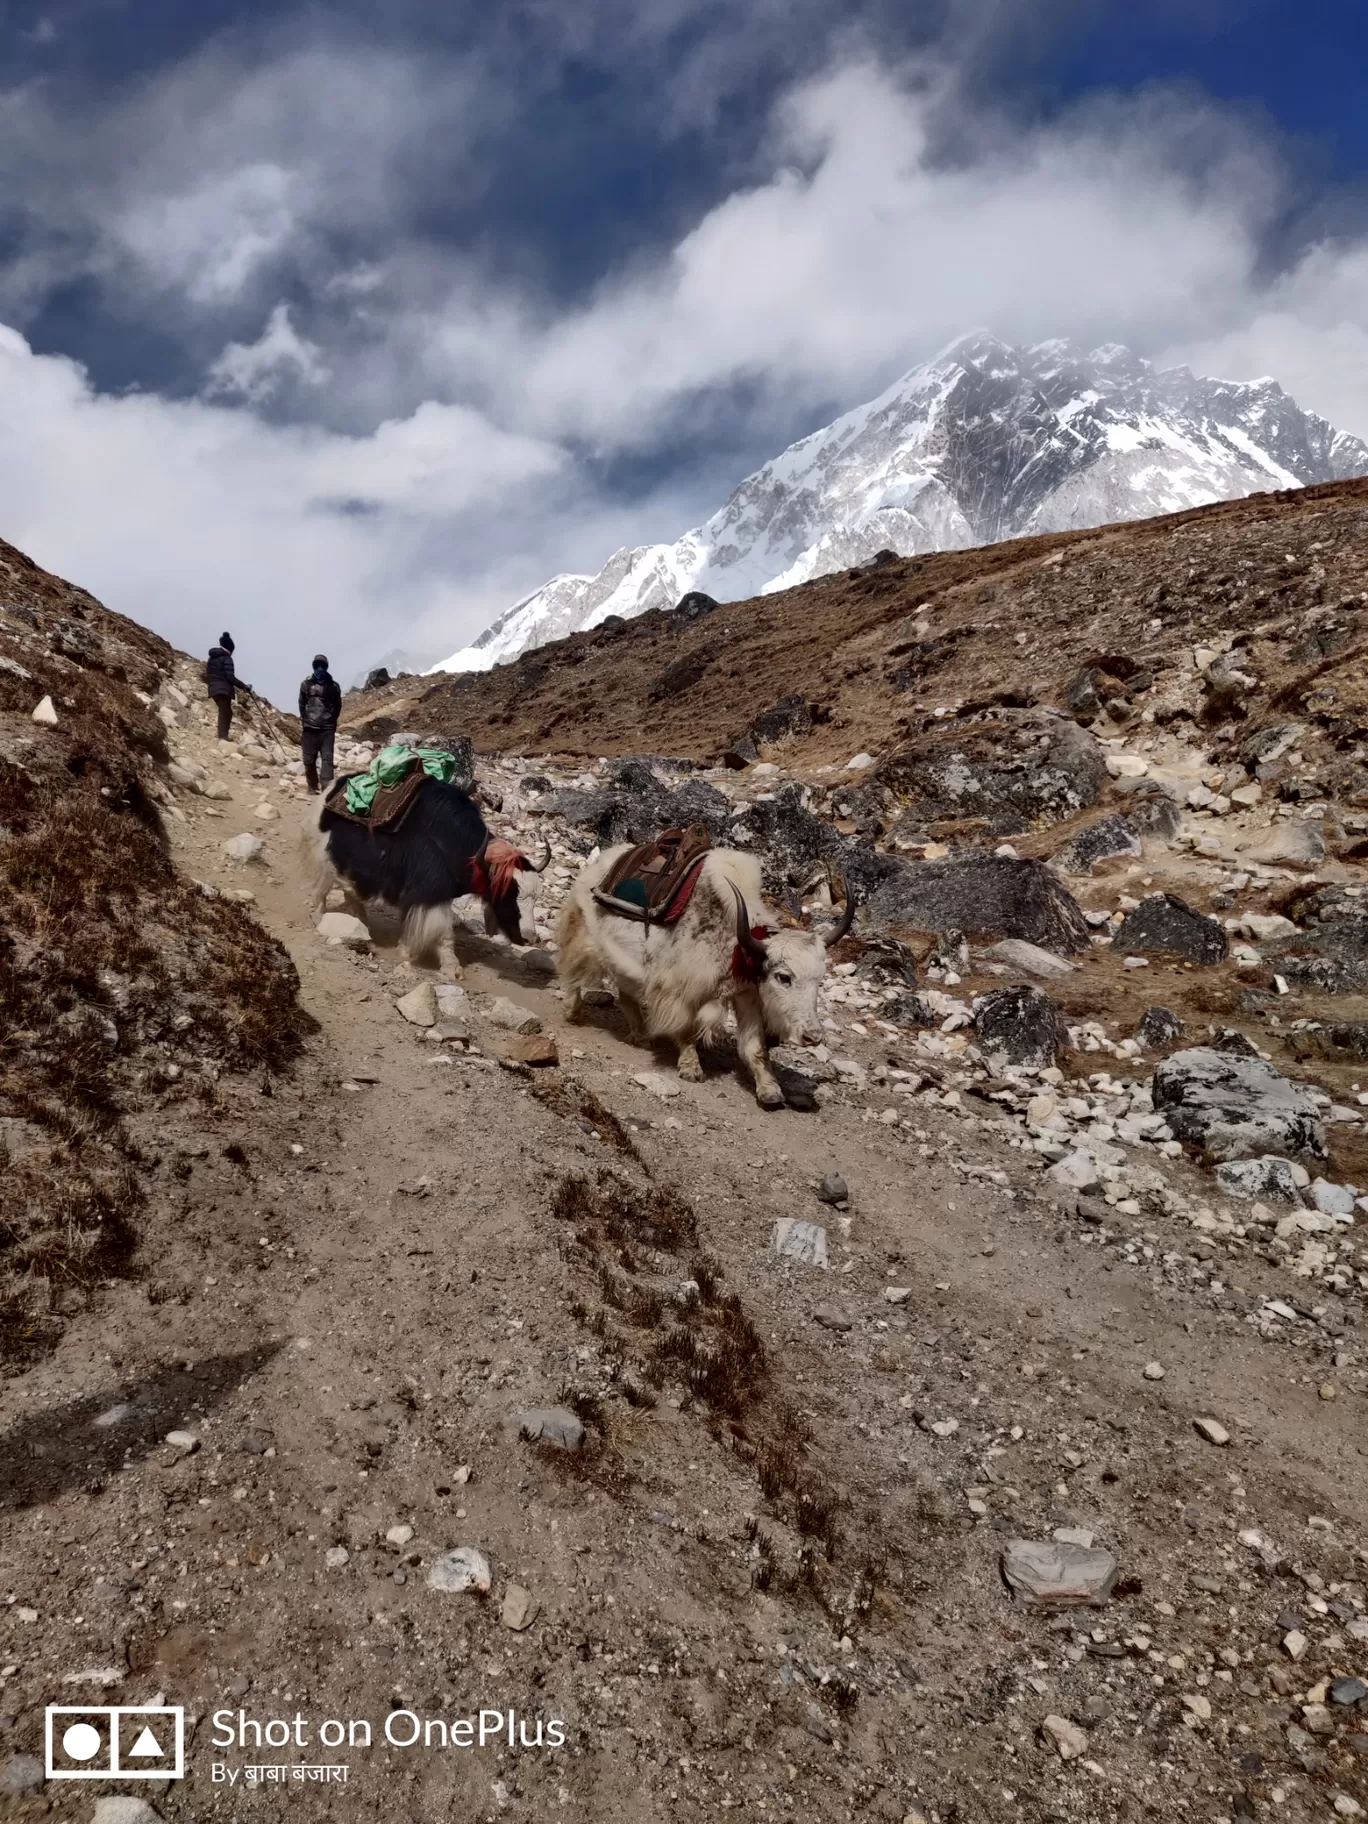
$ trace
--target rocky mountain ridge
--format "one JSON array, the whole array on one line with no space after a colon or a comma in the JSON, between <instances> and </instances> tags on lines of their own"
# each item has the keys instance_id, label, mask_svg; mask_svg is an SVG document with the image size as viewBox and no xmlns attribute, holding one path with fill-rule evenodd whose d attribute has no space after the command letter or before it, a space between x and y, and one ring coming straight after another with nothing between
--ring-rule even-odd
<instances>
[{"instance_id":1,"label":"rocky mountain ridge","mask_svg":"<svg viewBox=\"0 0 1368 1824\"><path fill-rule=\"evenodd\" d=\"M608 619L673 607L693 591L728 601L774 592L867 561L883 549L907 556L1162 514L1268 489L1315 484L1368 473L1368 446L1298 407L1271 378L1244 384L1194 376L1188 369L1158 369L1118 345L1085 352L1059 340L1021 350L978 332L959 341L873 399L798 442L741 483L719 513L672 544L620 549L596 576L560 575L508 611L473 642L433 669L454 672L485 669Z\"/></svg>"}]
</instances>

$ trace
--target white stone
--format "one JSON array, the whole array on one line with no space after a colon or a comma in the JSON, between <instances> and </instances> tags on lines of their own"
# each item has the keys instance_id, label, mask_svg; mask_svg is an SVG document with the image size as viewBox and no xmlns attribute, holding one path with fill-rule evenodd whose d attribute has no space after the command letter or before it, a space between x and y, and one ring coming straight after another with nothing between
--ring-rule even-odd
<instances>
[{"instance_id":1,"label":"white stone","mask_svg":"<svg viewBox=\"0 0 1368 1824\"><path fill-rule=\"evenodd\" d=\"M91 1824L158 1824L161 1815L146 1800L130 1795L111 1795L97 1798Z\"/></svg>"},{"instance_id":2,"label":"white stone","mask_svg":"<svg viewBox=\"0 0 1368 1824\"><path fill-rule=\"evenodd\" d=\"M678 1081L667 1077L658 1072L636 1072L632 1080L642 1089L661 1100L668 1100L679 1096L681 1092Z\"/></svg>"},{"instance_id":3,"label":"white stone","mask_svg":"<svg viewBox=\"0 0 1368 1824\"><path fill-rule=\"evenodd\" d=\"M774 1223L772 1247L778 1256L823 1269L828 1267L828 1250L826 1229L820 1225L795 1219L780 1219Z\"/></svg>"},{"instance_id":4,"label":"white stone","mask_svg":"<svg viewBox=\"0 0 1368 1824\"><path fill-rule=\"evenodd\" d=\"M506 997L497 997L487 1010L487 1016L495 1025L522 1034L539 1033L542 1029L542 1022L536 1013Z\"/></svg>"},{"instance_id":5,"label":"white stone","mask_svg":"<svg viewBox=\"0 0 1368 1824\"><path fill-rule=\"evenodd\" d=\"M31 721L41 726L56 727L58 719L54 704L50 695L45 695L36 706L32 712Z\"/></svg>"},{"instance_id":6,"label":"white stone","mask_svg":"<svg viewBox=\"0 0 1368 1824\"><path fill-rule=\"evenodd\" d=\"M846 764L846 770L861 770L873 764L873 755L863 751L851 757Z\"/></svg>"},{"instance_id":7,"label":"white stone","mask_svg":"<svg viewBox=\"0 0 1368 1824\"><path fill-rule=\"evenodd\" d=\"M241 865L261 863L265 846L261 838L250 833L244 832L223 842L222 849L229 859Z\"/></svg>"},{"instance_id":8,"label":"white stone","mask_svg":"<svg viewBox=\"0 0 1368 1824\"><path fill-rule=\"evenodd\" d=\"M342 943L355 948L366 948L370 941L370 934L364 922L345 912L329 911L322 916L316 927L317 934L330 942Z\"/></svg>"},{"instance_id":9,"label":"white stone","mask_svg":"<svg viewBox=\"0 0 1368 1824\"><path fill-rule=\"evenodd\" d=\"M428 1572L425 1580L428 1587L442 1593L487 1593L491 1586L490 1565L482 1552L472 1547L459 1547L447 1552L437 1559Z\"/></svg>"},{"instance_id":10,"label":"white stone","mask_svg":"<svg viewBox=\"0 0 1368 1824\"><path fill-rule=\"evenodd\" d=\"M1143 756L1122 752L1107 755L1105 763L1108 773L1114 778L1141 778L1149 771L1149 762Z\"/></svg>"},{"instance_id":11,"label":"white stone","mask_svg":"<svg viewBox=\"0 0 1368 1824\"><path fill-rule=\"evenodd\" d=\"M436 998L432 984L424 982L396 1001L396 1009L407 1021L421 1027L429 1027L435 1024L437 1019Z\"/></svg>"},{"instance_id":12,"label":"white stone","mask_svg":"<svg viewBox=\"0 0 1368 1824\"><path fill-rule=\"evenodd\" d=\"M328 1568L333 1569L343 1568L348 1564L350 1557L349 1549L341 1545L335 1545L327 1550L325 1554L325 1562Z\"/></svg>"},{"instance_id":13,"label":"white stone","mask_svg":"<svg viewBox=\"0 0 1368 1824\"><path fill-rule=\"evenodd\" d=\"M1333 1183L1318 1178L1310 1185L1310 1194L1316 1209L1323 1214L1352 1219L1355 1207L1355 1192L1351 1187Z\"/></svg>"},{"instance_id":14,"label":"white stone","mask_svg":"<svg viewBox=\"0 0 1368 1824\"><path fill-rule=\"evenodd\" d=\"M1241 922L1244 929L1250 937L1259 942L1265 943L1298 935L1298 928L1289 918L1274 914L1247 914Z\"/></svg>"},{"instance_id":15,"label":"white stone","mask_svg":"<svg viewBox=\"0 0 1368 1824\"><path fill-rule=\"evenodd\" d=\"M1074 971L1076 965L1061 956L1021 939L1004 939L988 947L985 954L1023 971L1044 978L1066 976Z\"/></svg>"},{"instance_id":16,"label":"white stone","mask_svg":"<svg viewBox=\"0 0 1368 1824\"><path fill-rule=\"evenodd\" d=\"M253 813L254 817L261 821L271 821L278 820L280 814L276 807L268 802L262 802L255 807Z\"/></svg>"},{"instance_id":17,"label":"white stone","mask_svg":"<svg viewBox=\"0 0 1368 1824\"><path fill-rule=\"evenodd\" d=\"M1245 807L1249 807L1259 803L1262 797L1262 787L1257 781L1231 789L1230 798L1233 803Z\"/></svg>"},{"instance_id":18,"label":"white stone","mask_svg":"<svg viewBox=\"0 0 1368 1824\"><path fill-rule=\"evenodd\" d=\"M1078 1757L1086 1751L1088 1744L1086 1733L1064 1717L1052 1714L1045 1717L1041 1726L1043 1732L1053 1743L1062 1759L1067 1761Z\"/></svg>"},{"instance_id":19,"label":"white stone","mask_svg":"<svg viewBox=\"0 0 1368 1824\"><path fill-rule=\"evenodd\" d=\"M1225 1427L1213 1418L1199 1418L1194 1421L1194 1428L1205 1440L1217 1446L1227 1446L1230 1442L1230 1434Z\"/></svg>"},{"instance_id":20,"label":"white stone","mask_svg":"<svg viewBox=\"0 0 1368 1824\"><path fill-rule=\"evenodd\" d=\"M165 1442L182 1455L193 1455L200 1449L200 1440L196 1434L187 1430L174 1430L166 1434Z\"/></svg>"},{"instance_id":21,"label":"white stone","mask_svg":"<svg viewBox=\"0 0 1368 1824\"><path fill-rule=\"evenodd\" d=\"M397 1524L389 1528L384 1536L389 1544L401 1549L412 1541L415 1535L414 1528L407 1524Z\"/></svg>"},{"instance_id":22,"label":"white stone","mask_svg":"<svg viewBox=\"0 0 1368 1824\"><path fill-rule=\"evenodd\" d=\"M202 795L208 799L219 802L231 801L232 793L228 786L220 781L214 780L203 784L201 788Z\"/></svg>"}]
</instances>

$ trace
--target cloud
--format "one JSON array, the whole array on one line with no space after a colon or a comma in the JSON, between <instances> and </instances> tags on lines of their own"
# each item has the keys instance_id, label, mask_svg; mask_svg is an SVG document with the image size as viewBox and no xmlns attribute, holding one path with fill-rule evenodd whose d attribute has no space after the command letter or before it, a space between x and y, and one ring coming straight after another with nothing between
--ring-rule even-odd
<instances>
[{"instance_id":1,"label":"cloud","mask_svg":"<svg viewBox=\"0 0 1368 1824\"><path fill-rule=\"evenodd\" d=\"M298 334L291 321L289 307L282 303L273 309L263 333L254 344L229 343L209 368L205 390L207 396L238 397L253 405L274 395L291 378L306 386L319 386L329 378L330 371L321 357L321 349Z\"/></svg>"},{"instance_id":2,"label":"cloud","mask_svg":"<svg viewBox=\"0 0 1368 1824\"><path fill-rule=\"evenodd\" d=\"M487 135L511 118L489 54L421 59L336 46L284 48L272 62L219 45L114 100L68 147L50 94L24 91L0 109L0 173L34 218L0 268L0 306L19 327L57 283L97 282L185 353L180 396L103 389L72 359L35 353L11 331L0 346L0 533L193 651L228 624L253 682L283 696L320 642L348 677L390 647L452 650L553 571L598 568L617 545L671 538L712 510L748 467L980 323L1013 340L1119 341L1239 378L1266 371L1347 430L1368 431L1368 242L1349 233L1268 269L1294 187L1280 150L1240 115L1189 92L1103 96L1050 120L1023 123L967 93L944 63L874 63L859 53L792 85L770 111L734 177L663 246L648 237L585 292L562 295L537 263L491 249L460 212L490 184ZM685 30L683 3L640 15L653 57ZM700 97L719 92L707 43L686 63ZM435 193L451 180L459 191L443 217Z\"/></svg>"}]
</instances>

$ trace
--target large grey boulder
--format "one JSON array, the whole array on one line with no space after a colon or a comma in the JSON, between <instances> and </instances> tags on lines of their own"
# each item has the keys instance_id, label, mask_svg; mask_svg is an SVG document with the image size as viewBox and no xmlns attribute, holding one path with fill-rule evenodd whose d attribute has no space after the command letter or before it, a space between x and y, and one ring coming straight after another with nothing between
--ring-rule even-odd
<instances>
[{"instance_id":1,"label":"large grey boulder","mask_svg":"<svg viewBox=\"0 0 1368 1824\"><path fill-rule=\"evenodd\" d=\"M1308 1087L1287 1078L1264 1060L1198 1047L1174 1053L1155 1068L1152 1091L1155 1111L1162 1114L1176 1137L1200 1147L1210 1162L1257 1158L1267 1155L1325 1157L1325 1139L1314 1095Z\"/></svg>"},{"instance_id":2,"label":"large grey boulder","mask_svg":"<svg viewBox=\"0 0 1368 1824\"><path fill-rule=\"evenodd\" d=\"M911 738L882 763L876 777L898 795L906 807L903 824L984 819L992 836L1015 834L1041 823L1063 821L1096 801L1108 780L1101 743L1071 719L1046 709L994 709L971 721L934 724Z\"/></svg>"},{"instance_id":3,"label":"large grey boulder","mask_svg":"<svg viewBox=\"0 0 1368 1824\"><path fill-rule=\"evenodd\" d=\"M1067 1028L1058 1007L1049 997L1030 985L994 989L974 1003L974 1022L978 1044L995 1069L1010 1065L1043 1068L1055 1065L1059 1050L1067 1045Z\"/></svg>"},{"instance_id":4,"label":"large grey boulder","mask_svg":"<svg viewBox=\"0 0 1368 1824\"><path fill-rule=\"evenodd\" d=\"M1061 955L1076 955L1089 948L1089 929L1079 904L1047 865L1030 859L991 855L969 855L959 859L922 863L900 862L875 889L868 902L868 919L877 927L936 934L957 931L972 939L1020 938Z\"/></svg>"},{"instance_id":5,"label":"large grey boulder","mask_svg":"<svg viewBox=\"0 0 1368 1824\"><path fill-rule=\"evenodd\" d=\"M1335 994L1368 992L1368 901L1362 887L1336 884L1314 888L1300 896L1289 909L1294 920L1304 928L1300 933L1264 949L1263 954L1274 970L1296 987Z\"/></svg>"},{"instance_id":6,"label":"large grey boulder","mask_svg":"<svg viewBox=\"0 0 1368 1824\"><path fill-rule=\"evenodd\" d=\"M1113 948L1129 954L1172 955L1198 965L1211 965L1223 961L1229 948L1225 931L1216 920L1203 914L1176 895L1162 892L1147 896L1125 916L1113 939Z\"/></svg>"},{"instance_id":7,"label":"large grey boulder","mask_svg":"<svg viewBox=\"0 0 1368 1824\"><path fill-rule=\"evenodd\" d=\"M1057 850L1052 858L1053 864L1068 875L1087 876L1103 861L1125 857L1140 857L1142 850L1139 835L1128 817L1113 814L1105 817L1079 831Z\"/></svg>"},{"instance_id":8,"label":"large grey boulder","mask_svg":"<svg viewBox=\"0 0 1368 1824\"><path fill-rule=\"evenodd\" d=\"M1242 1199L1301 1205L1303 1200L1294 1167L1289 1160L1274 1155L1227 1161L1216 1166L1216 1180L1226 1195Z\"/></svg>"}]
</instances>

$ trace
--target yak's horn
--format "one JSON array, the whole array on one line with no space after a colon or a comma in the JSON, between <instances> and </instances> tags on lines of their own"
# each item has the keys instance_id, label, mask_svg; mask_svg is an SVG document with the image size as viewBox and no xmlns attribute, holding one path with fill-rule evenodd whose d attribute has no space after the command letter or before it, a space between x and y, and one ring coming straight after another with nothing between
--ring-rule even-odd
<instances>
[{"instance_id":1,"label":"yak's horn","mask_svg":"<svg viewBox=\"0 0 1368 1824\"><path fill-rule=\"evenodd\" d=\"M734 883L730 883L736 903L737 917L737 941L743 952L755 963L762 966L768 961L765 944L754 937L750 928L749 914L743 894Z\"/></svg>"},{"instance_id":2,"label":"yak's horn","mask_svg":"<svg viewBox=\"0 0 1368 1824\"><path fill-rule=\"evenodd\" d=\"M842 873L841 882L845 900L845 909L839 922L823 935L823 942L828 947L835 945L849 932L854 922L856 907L855 895L846 876Z\"/></svg>"}]
</instances>

